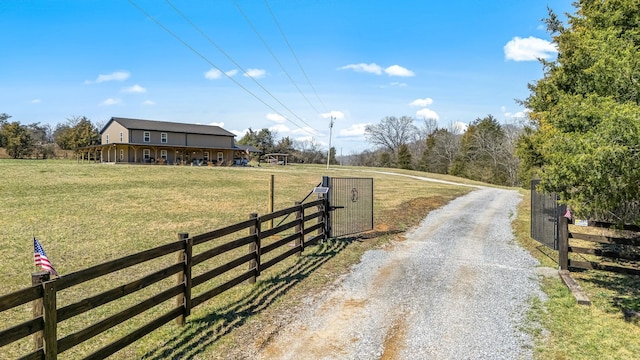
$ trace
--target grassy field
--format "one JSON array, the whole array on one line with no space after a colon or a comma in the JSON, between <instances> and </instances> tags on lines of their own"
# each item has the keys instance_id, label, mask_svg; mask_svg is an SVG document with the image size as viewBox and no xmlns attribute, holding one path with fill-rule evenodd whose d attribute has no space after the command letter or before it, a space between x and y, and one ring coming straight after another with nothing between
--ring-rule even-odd
<instances>
[{"instance_id":1,"label":"grassy field","mask_svg":"<svg viewBox=\"0 0 640 360\"><path fill-rule=\"evenodd\" d=\"M417 223L428 210L441 206L453 198L471 190L467 188L361 171L366 169L327 169L322 166L306 166L230 168L110 165L64 161L0 160L0 172L4 176L0 186L0 230L2 295L30 285L30 273L34 271L32 237L37 236L60 275L65 274L176 240L179 232L197 234L247 219L251 212L266 213L270 176L275 176L275 209L285 208L302 199L321 181L322 175L374 177L374 209L376 230L363 238L332 242L306 250L302 258L289 260L260 278L257 285L234 288L193 312L185 329L167 325L116 355L120 358L133 357L158 358L183 357L212 351L233 341L232 330L256 317L268 318L268 308L277 309L281 301L296 302L294 294L310 293L327 284L358 260L361 254L369 248L382 244L392 236ZM59 307L138 277L156 268L145 264L128 273L123 272L59 294ZM137 300L133 298L117 302L60 324L59 338L104 318L123 306L129 306ZM147 318L142 317L64 354L66 358L78 358L156 316L153 311ZM29 306L2 315L8 320L24 321L29 318ZM28 340L15 343L6 354L20 353L31 348ZM151 294L158 289L151 287L140 294ZM205 341L201 335L203 331L209 335Z\"/></svg>"},{"instance_id":2,"label":"grassy field","mask_svg":"<svg viewBox=\"0 0 640 360\"><path fill-rule=\"evenodd\" d=\"M0 294L5 294L29 285L33 264L32 236L38 236L59 273L65 274L176 240L178 231L197 234L246 219L251 212L266 213L269 178L275 174L275 209L284 208L305 197L324 175L335 176L374 177L375 231L361 236L334 241L306 249L302 257L292 258L261 276L256 284L238 286L193 311L185 327L168 324L116 354L114 358L142 358L146 359L187 358L219 359L233 358L240 346L249 342L259 347L286 323L287 315L327 287L359 260L366 250L385 246L391 239L402 240L401 232L418 223L429 211L472 189L376 173L379 169L309 166L230 168L78 164L71 161L0 160L0 247L0 279L3 283ZM640 359L640 328L638 323L626 322L620 310L622 306L640 311L639 277L610 275L602 272L572 273L594 303L591 307L578 306L572 296L558 279L544 280L543 287L549 298L546 302L534 301L530 327L538 339L536 359ZM530 197L524 190L517 219L513 225L518 241L546 266L557 268L557 254L529 238ZM106 280L94 281L59 296L59 306L103 290L119 281L124 282L153 270L153 265L134 268L133 273L119 273ZM117 328L64 354L63 358L79 358L157 316L165 307ZM60 336L95 322L136 300L132 298L88 313L85 318L60 323ZM30 306L1 314L4 327L16 320L29 320ZM30 349L32 343L28 339L2 349L3 357L12 358ZM428 174L439 179L476 184L459 178ZM398 171L406 175L426 176L420 172ZM547 331L540 331L536 324L542 325ZM174 262L174 258L157 260Z\"/></svg>"},{"instance_id":3,"label":"grassy field","mask_svg":"<svg viewBox=\"0 0 640 360\"><path fill-rule=\"evenodd\" d=\"M538 344L536 351L536 359L640 359L640 322L626 322L620 308L624 307L640 311L640 277L619 275L598 271L572 272L573 277L585 291L592 302L590 307L579 305L563 283L557 279L548 279L543 282L543 289L549 298L544 304L536 300L534 310L530 313L532 322L537 322L547 329L547 333L537 332ZM528 192L523 191L523 200L519 206L518 218L514 223L514 230L520 243L545 266L557 268L558 253L533 240L529 237L530 209L530 197Z\"/></svg>"}]
</instances>

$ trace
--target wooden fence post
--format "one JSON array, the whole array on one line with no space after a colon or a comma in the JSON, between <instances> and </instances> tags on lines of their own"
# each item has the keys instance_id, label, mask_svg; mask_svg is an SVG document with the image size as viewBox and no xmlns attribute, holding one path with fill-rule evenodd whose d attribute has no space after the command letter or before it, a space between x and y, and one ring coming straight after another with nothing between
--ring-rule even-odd
<instances>
[{"instance_id":1,"label":"wooden fence post","mask_svg":"<svg viewBox=\"0 0 640 360\"><path fill-rule=\"evenodd\" d=\"M254 270L254 275L248 279L248 284L254 284L256 281L256 277L260 274L259 270L260 266L260 224L257 213L250 213L250 219L255 220L255 225L252 225L249 230L249 234L255 236L255 241L249 244L249 253L254 253L254 259L249 262L249 270Z\"/></svg>"},{"instance_id":2,"label":"wooden fence post","mask_svg":"<svg viewBox=\"0 0 640 360\"><path fill-rule=\"evenodd\" d=\"M191 268L190 270L191 247L188 240L189 236L188 233L179 233L177 238L185 243L184 248L182 252L178 252L178 263L183 263L183 270L176 274L176 280L178 285L184 285L184 291L176 296L176 307L183 307L183 313L176 318L176 324L180 326L184 326L186 322L186 318L191 307L186 305L190 302L190 277Z\"/></svg>"},{"instance_id":3,"label":"wooden fence post","mask_svg":"<svg viewBox=\"0 0 640 360\"><path fill-rule=\"evenodd\" d=\"M558 222L558 242L559 260L559 264L560 270L568 270L568 221L570 220L563 215L559 215Z\"/></svg>"},{"instance_id":4,"label":"wooden fence post","mask_svg":"<svg viewBox=\"0 0 640 360\"><path fill-rule=\"evenodd\" d=\"M49 360L53 360L57 359L58 348L57 347L57 317L56 280L43 283L43 301L44 331L43 329L44 349L45 359Z\"/></svg>"},{"instance_id":5,"label":"wooden fence post","mask_svg":"<svg viewBox=\"0 0 640 360\"><path fill-rule=\"evenodd\" d=\"M274 212L274 197L275 189L274 181L274 177L273 173L270 177L269 187L269 191L268 196L269 196L268 205L268 210L267 208L268 213L270 213ZM268 228L271 229L273 228L273 219L268 220Z\"/></svg>"},{"instance_id":6,"label":"wooden fence post","mask_svg":"<svg viewBox=\"0 0 640 360\"><path fill-rule=\"evenodd\" d=\"M45 271L39 271L31 274L32 278L32 285L39 285L45 282L50 280L50 273ZM43 299L39 298L32 302L32 311L34 319L39 317L43 315ZM33 334L34 346L34 350L37 350L43 347L43 334L41 330Z\"/></svg>"},{"instance_id":7,"label":"wooden fence post","mask_svg":"<svg viewBox=\"0 0 640 360\"><path fill-rule=\"evenodd\" d=\"M298 206L298 210L296 212L296 221L300 222L295 228L295 232L300 235L295 241L295 246L299 248L299 252L296 252L297 256L301 256L304 249L304 224L303 220L304 216L304 209L301 202L295 202L295 205Z\"/></svg>"}]
</instances>

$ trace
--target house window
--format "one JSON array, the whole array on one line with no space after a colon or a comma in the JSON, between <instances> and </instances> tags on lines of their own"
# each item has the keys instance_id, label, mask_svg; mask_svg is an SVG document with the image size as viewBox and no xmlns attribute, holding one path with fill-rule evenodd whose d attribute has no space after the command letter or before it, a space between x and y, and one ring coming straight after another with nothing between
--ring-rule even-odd
<instances>
[{"instance_id":1,"label":"house window","mask_svg":"<svg viewBox=\"0 0 640 360\"><path fill-rule=\"evenodd\" d=\"M161 143L167 143L168 138L167 133L161 133Z\"/></svg>"},{"instance_id":2,"label":"house window","mask_svg":"<svg viewBox=\"0 0 640 360\"><path fill-rule=\"evenodd\" d=\"M120 141L122 144L123 140L123 132L120 132Z\"/></svg>"},{"instance_id":3,"label":"house window","mask_svg":"<svg viewBox=\"0 0 640 360\"><path fill-rule=\"evenodd\" d=\"M149 131L145 131L144 134L143 139L144 137L143 141L148 143L149 141L150 143L150 133Z\"/></svg>"},{"instance_id":4,"label":"house window","mask_svg":"<svg viewBox=\"0 0 640 360\"><path fill-rule=\"evenodd\" d=\"M150 160L150 149L144 149L143 152L143 156L144 160Z\"/></svg>"},{"instance_id":5,"label":"house window","mask_svg":"<svg viewBox=\"0 0 640 360\"><path fill-rule=\"evenodd\" d=\"M218 152L217 155L217 159L218 163L221 163L224 159L223 152Z\"/></svg>"},{"instance_id":6,"label":"house window","mask_svg":"<svg viewBox=\"0 0 640 360\"><path fill-rule=\"evenodd\" d=\"M167 159L167 150L161 150L161 158L166 161Z\"/></svg>"},{"instance_id":7,"label":"house window","mask_svg":"<svg viewBox=\"0 0 640 360\"><path fill-rule=\"evenodd\" d=\"M120 149L120 153L119 155L120 161L124 161L124 150L122 149Z\"/></svg>"},{"instance_id":8,"label":"house window","mask_svg":"<svg viewBox=\"0 0 640 360\"><path fill-rule=\"evenodd\" d=\"M209 159L209 152L207 151L206 150L203 154L203 159L206 161L210 160Z\"/></svg>"},{"instance_id":9,"label":"house window","mask_svg":"<svg viewBox=\"0 0 640 360\"><path fill-rule=\"evenodd\" d=\"M106 134L106 139L105 137L106 143L107 145L109 142L109 134Z\"/></svg>"}]
</instances>

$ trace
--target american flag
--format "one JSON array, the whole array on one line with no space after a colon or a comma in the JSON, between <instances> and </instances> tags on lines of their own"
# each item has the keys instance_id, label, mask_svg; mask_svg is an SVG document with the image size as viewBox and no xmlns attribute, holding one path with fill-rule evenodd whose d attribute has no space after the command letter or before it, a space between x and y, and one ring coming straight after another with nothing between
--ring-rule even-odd
<instances>
[{"instance_id":1,"label":"american flag","mask_svg":"<svg viewBox=\"0 0 640 360\"><path fill-rule=\"evenodd\" d=\"M569 219L570 221L572 217L572 215L569 208L567 208L566 213L565 211L564 217Z\"/></svg>"},{"instance_id":2,"label":"american flag","mask_svg":"<svg viewBox=\"0 0 640 360\"><path fill-rule=\"evenodd\" d=\"M34 260L36 266L40 266L43 271L46 271L54 275L58 275L58 274L49 260L43 248L36 238L34 237Z\"/></svg>"}]
</instances>

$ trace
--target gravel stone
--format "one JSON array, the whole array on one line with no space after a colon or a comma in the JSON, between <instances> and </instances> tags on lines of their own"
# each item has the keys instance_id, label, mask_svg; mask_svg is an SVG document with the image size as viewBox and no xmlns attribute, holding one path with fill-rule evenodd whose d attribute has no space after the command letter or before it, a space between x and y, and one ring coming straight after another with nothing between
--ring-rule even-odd
<instances>
[{"instance_id":1,"label":"gravel stone","mask_svg":"<svg viewBox=\"0 0 640 360\"><path fill-rule=\"evenodd\" d=\"M384 249L367 251L347 275L337 280L330 290L303 309L298 310L287 328L276 335L266 347L260 350L259 357L265 359L485 359L528 359L533 357L533 339L522 330L532 298L546 299L539 286L539 276L534 272L539 263L515 243L511 226L521 196L516 191L490 188L480 188L430 213L419 226L405 234L406 240L396 242Z\"/></svg>"}]
</instances>

